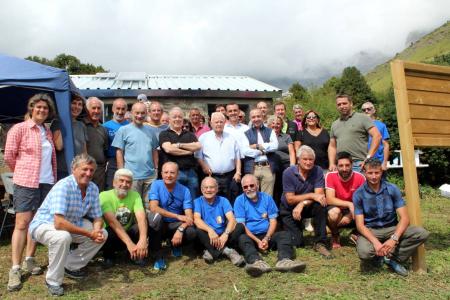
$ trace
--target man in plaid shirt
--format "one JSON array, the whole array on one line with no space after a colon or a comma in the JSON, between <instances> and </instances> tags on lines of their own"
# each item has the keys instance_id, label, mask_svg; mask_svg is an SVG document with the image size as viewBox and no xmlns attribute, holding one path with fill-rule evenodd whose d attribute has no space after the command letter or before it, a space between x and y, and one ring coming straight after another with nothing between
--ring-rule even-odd
<instances>
[{"instance_id":1,"label":"man in plaid shirt","mask_svg":"<svg viewBox=\"0 0 450 300\"><path fill-rule=\"evenodd\" d=\"M30 225L29 231L33 239L49 247L49 262L46 281L50 294L58 296L65 294L62 285L64 273L69 277L75 279L81 279L87 275L82 270L103 245L107 237L107 232L103 228L102 212L100 206L98 188L91 180L96 168L95 160L88 155L82 154L75 157L72 163L72 175L60 180L51 190L40 207ZM78 244L76 249L70 250L71 242Z\"/></svg>"}]
</instances>

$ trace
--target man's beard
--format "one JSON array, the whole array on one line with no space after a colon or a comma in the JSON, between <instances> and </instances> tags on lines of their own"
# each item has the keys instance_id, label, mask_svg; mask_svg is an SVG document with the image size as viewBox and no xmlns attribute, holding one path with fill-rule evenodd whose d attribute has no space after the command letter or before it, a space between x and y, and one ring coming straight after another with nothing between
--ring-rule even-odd
<instances>
[{"instance_id":1,"label":"man's beard","mask_svg":"<svg viewBox=\"0 0 450 300\"><path fill-rule=\"evenodd\" d=\"M256 198L257 194L257 192L255 191L248 191L247 193L246 191L246 196L251 199L252 199Z\"/></svg>"},{"instance_id":2,"label":"man's beard","mask_svg":"<svg viewBox=\"0 0 450 300\"><path fill-rule=\"evenodd\" d=\"M127 189L115 188L115 189L117 196L122 197L122 198L127 196L128 191Z\"/></svg>"},{"instance_id":3,"label":"man's beard","mask_svg":"<svg viewBox=\"0 0 450 300\"><path fill-rule=\"evenodd\" d=\"M339 172L340 177L345 180L349 179L351 177L352 171L347 171L349 172Z\"/></svg>"}]
</instances>

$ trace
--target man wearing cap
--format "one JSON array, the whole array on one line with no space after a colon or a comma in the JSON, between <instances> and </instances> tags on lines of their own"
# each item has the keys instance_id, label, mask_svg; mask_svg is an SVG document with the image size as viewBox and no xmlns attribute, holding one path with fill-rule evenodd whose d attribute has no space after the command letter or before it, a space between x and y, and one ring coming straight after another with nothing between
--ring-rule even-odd
<instances>
[{"instance_id":1,"label":"man wearing cap","mask_svg":"<svg viewBox=\"0 0 450 300\"><path fill-rule=\"evenodd\" d=\"M118 129L123 126L124 126L130 123L125 119L125 115L127 112L127 105L126 101L122 98L118 98L114 100L112 107L113 118L103 124L107 131L108 135L108 139L107 162L106 183L105 189L111 189L114 176L117 169L116 148L112 146L112 142Z\"/></svg>"},{"instance_id":2,"label":"man wearing cap","mask_svg":"<svg viewBox=\"0 0 450 300\"><path fill-rule=\"evenodd\" d=\"M145 104L141 102L136 102L132 107L131 111L133 118L132 123L122 127L118 130L114 139L112 146L116 148L117 167L122 168L126 168L132 171L134 179L133 182L133 190L138 192L145 203L147 203L148 190L151 184L156 178L155 166L158 166L158 153L156 149L158 146L158 142L153 131L147 126L143 124L147 114Z\"/></svg>"}]
</instances>

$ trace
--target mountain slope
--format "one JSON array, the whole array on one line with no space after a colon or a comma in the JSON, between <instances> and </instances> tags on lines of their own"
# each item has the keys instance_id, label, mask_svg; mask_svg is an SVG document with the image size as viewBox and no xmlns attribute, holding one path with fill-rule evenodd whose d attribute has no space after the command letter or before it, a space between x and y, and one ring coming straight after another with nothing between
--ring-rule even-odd
<instances>
[{"instance_id":1,"label":"mountain slope","mask_svg":"<svg viewBox=\"0 0 450 300\"><path fill-rule=\"evenodd\" d=\"M431 61L435 56L445 54L450 52L450 21L449 21L432 32L424 36L417 41L411 44L410 46L390 60L376 67L371 71L367 73L365 77L370 87L376 92L382 92L389 88L392 81L390 69L390 61L394 59L399 59L417 62L424 62Z\"/></svg>"}]
</instances>

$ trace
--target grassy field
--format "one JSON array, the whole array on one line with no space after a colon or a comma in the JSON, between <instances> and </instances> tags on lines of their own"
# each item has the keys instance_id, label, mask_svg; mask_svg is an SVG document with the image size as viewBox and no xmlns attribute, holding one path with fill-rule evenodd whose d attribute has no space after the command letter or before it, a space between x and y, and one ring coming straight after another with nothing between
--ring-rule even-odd
<instances>
[{"instance_id":1,"label":"grassy field","mask_svg":"<svg viewBox=\"0 0 450 300\"><path fill-rule=\"evenodd\" d=\"M104 272L98 262L91 263L88 267L90 277L79 282L68 279L64 283L66 294L63 298L72 299L187 299L356 299L450 299L450 199L443 198L428 189L422 202L422 210L425 227L432 233L426 245L429 272L425 274L412 273L405 278L396 275L385 268L378 273L361 274L355 248L344 238L344 248L334 252L337 258L330 260L321 259L310 247L297 250L297 258L306 262L308 266L304 274L284 274L276 272L266 274L259 278L251 278L241 269L235 267L225 260L209 266L199 257L184 256L180 259L169 259L169 267L167 271L160 273L153 271L151 267L142 268L122 262ZM0 299L41 299L47 297L47 290L44 284L44 275L28 277L21 292L11 293L6 292L7 275L10 264L10 247L8 241L2 241L0 248L0 268L1 280ZM43 265L47 263L46 248L39 247L37 258ZM265 257L270 264L274 265L276 257L274 252Z\"/></svg>"}]
</instances>

